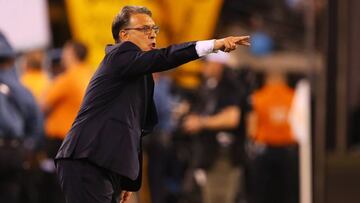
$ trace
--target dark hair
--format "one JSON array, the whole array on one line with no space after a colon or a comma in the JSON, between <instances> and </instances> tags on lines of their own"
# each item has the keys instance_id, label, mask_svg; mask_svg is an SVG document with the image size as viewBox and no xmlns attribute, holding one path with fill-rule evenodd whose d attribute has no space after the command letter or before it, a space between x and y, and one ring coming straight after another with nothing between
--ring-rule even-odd
<instances>
[{"instance_id":1,"label":"dark hair","mask_svg":"<svg viewBox=\"0 0 360 203\"><path fill-rule=\"evenodd\" d=\"M124 28L129 25L131 15L136 14L145 14L150 16L151 18L152 14L151 12L148 8L141 6L126 6L122 8L122 9L115 17L112 23L112 34L115 41L116 42L120 42L119 35L120 30L121 30Z\"/></svg>"},{"instance_id":2,"label":"dark hair","mask_svg":"<svg viewBox=\"0 0 360 203\"><path fill-rule=\"evenodd\" d=\"M83 42L73 41L71 41L67 43L67 46L70 46L73 50L76 57L79 61L84 62L86 59L88 55L88 49L85 44L81 43Z\"/></svg>"}]
</instances>

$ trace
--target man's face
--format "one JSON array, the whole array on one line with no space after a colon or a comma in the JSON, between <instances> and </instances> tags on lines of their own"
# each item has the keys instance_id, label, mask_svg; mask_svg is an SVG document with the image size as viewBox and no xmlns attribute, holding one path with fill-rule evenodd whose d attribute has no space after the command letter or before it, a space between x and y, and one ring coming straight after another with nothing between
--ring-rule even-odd
<instances>
[{"instance_id":1,"label":"man's face","mask_svg":"<svg viewBox=\"0 0 360 203\"><path fill-rule=\"evenodd\" d=\"M130 18L130 22L128 27L124 28L119 34L121 39L121 41L130 41L137 45L140 49L144 51L148 51L156 48L156 34L155 32L152 28L150 33L146 33L138 28L142 28L147 27L154 28L155 24L152 18L149 16L145 14L133 14ZM134 30L133 28L137 29L139 30Z\"/></svg>"}]
</instances>

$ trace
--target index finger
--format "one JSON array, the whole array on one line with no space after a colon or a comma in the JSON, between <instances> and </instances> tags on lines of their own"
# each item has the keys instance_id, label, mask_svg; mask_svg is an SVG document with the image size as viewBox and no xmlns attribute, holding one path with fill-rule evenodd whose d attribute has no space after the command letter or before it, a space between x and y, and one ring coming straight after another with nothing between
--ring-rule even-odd
<instances>
[{"instance_id":1,"label":"index finger","mask_svg":"<svg viewBox=\"0 0 360 203\"><path fill-rule=\"evenodd\" d=\"M236 41L241 41L250 39L250 36L248 35L246 36L240 36L234 37Z\"/></svg>"}]
</instances>

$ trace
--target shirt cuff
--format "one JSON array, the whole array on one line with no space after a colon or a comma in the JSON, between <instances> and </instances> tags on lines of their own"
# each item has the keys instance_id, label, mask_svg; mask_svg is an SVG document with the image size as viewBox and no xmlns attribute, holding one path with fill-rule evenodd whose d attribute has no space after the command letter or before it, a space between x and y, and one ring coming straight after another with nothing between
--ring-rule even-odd
<instances>
[{"instance_id":1,"label":"shirt cuff","mask_svg":"<svg viewBox=\"0 0 360 203\"><path fill-rule=\"evenodd\" d=\"M214 47L215 39L212 40L198 41L197 40L195 48L198 55L200 57L207 55L211 53L215 52L214 49Z\"/></svg>"}]
</instances>

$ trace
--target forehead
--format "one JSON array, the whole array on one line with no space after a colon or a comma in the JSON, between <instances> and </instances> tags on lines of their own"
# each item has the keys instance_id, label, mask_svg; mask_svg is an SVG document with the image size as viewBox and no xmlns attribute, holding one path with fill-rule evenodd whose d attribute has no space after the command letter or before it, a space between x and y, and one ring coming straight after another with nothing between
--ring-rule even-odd
<instances>
[{"instance_id":1,"label":"forehead","mask_svg":"<svg viewBox=\"0 0 360 203\"><path fill-rule=\"evenodd\" d=\"M148 25L152 26L150 25L155 25L155 23L151 17L149 15L145 14L133 14L132 16L131 14L130 21L130 25L133 26L139 26Z\"/></svg>"}]
</instances>

